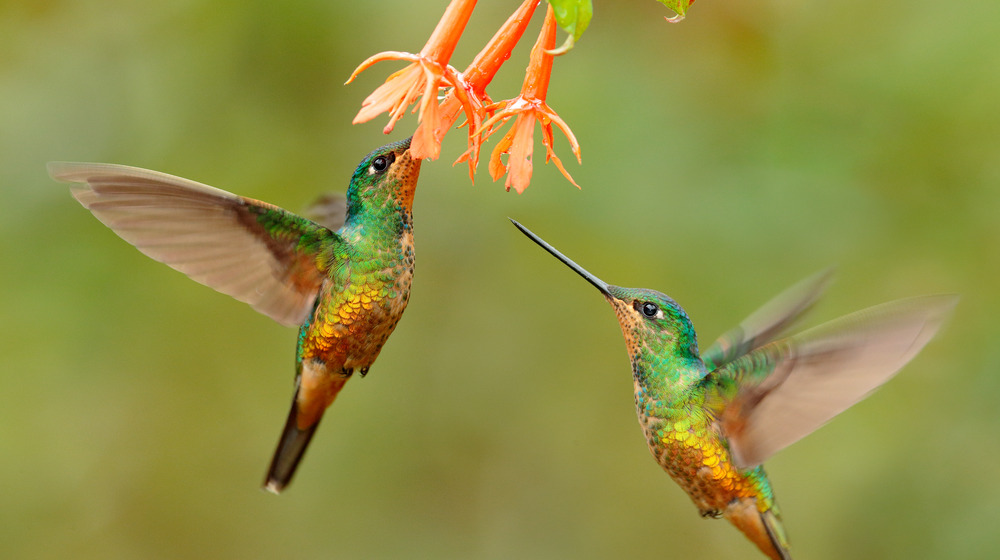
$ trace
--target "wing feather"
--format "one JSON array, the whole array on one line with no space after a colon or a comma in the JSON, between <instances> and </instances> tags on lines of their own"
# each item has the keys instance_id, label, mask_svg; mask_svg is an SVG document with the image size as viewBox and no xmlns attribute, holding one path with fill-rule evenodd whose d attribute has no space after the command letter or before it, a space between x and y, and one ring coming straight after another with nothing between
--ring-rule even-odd
<instances>
[{"instance_id":1,"label":"wing feather","mask_svg":"<svg viewBox=\"0 0 1000 560\"><path fill-rule=\"evenodd\" d=\"M930 341L957 303L956 296L929 296L895 301L851 314L791 337L770 343L739 358L708 375L703 382L707 385L709 404L716 412L722 433L727 439L734 462L741 468L749 468L761 463L774 453L812 432L887 381Z\"/></svg>"},{"instance_id":2,"label":"wing feather","mask_svg":"<svg viewBox=\"0 0 1000 560\"><path fill-rule=\"evenodd\" d=\"M269 204L239 196L210 186L154 171L120 165L60 162L49 164L49 174L57 180L76 183L71 190L74 197L117 234L147 255L189 276L194 280L246 303L284 325L295 326L302 324L310 311L326 273L328 249L343 242L336 233L325 227Z\"/></svg>"},{"instance_id":3,"label":"wing feather","mask_svg":"<svg viewBox=\"0 0 1000 560\"><path fill-rule=\"evenodd\" d=\"M710 371L715 369L773 340L812 307L832 281L834 269L830 268L813 275L797 283L769 301L733 329L725 333L700 355Z\"/></svg>"}]
</instances>

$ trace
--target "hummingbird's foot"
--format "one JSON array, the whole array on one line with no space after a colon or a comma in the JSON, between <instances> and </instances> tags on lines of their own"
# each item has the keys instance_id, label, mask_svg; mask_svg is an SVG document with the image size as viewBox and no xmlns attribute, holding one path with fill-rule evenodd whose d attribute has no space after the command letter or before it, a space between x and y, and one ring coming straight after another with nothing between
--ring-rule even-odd
<instances>
[{"instance_id":1,"label":"hummingbird's foot","mask_svg":"<svg viewBox=\"0 0 1000 560\"><path fill-rule=\"evenodd\" d=\"M715 509L700 510L699 511L700 515L704 518L712 518L717 519L722 517L722 511Z\"/></svg>"}]
</instances>

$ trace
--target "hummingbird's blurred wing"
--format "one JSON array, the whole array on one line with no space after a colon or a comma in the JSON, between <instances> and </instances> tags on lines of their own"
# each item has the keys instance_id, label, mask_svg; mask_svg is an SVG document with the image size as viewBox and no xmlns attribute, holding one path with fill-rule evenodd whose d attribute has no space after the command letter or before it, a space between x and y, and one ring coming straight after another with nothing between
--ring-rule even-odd
<instances>
[{"instance_id":1,"label":"hummingbird's blurred wing","mask_svg":"<svg viewBox=\"0 0 1000 560\"><path fill-rule=\"evenodd\" d=\"M716 369L747 353L768 343L781 333L812 307L832 281L834 269L830 268L808 277L779 294L745 319L740 325L725 333L700 355L709 371Z\"/></svg>"},{"instance_id":2,"label":"hummingbird's blurred wing","mask_svg":"<svg viewBox=\"0 0 1000 560\"><path fill-rule=\"evenodd\" d=\"M706 406L716 415L722 434L728 441L731 456L738 467L747 468L760 464L774 453L807 435L861 399L890 378L922 349L937 331L957 302L957 296L928 296L891 302L848 315L791 337L776 341L751 352L710 373L702 382L707 394Z\"/></svg>"},{"instance_id":3,"label":"hummingbird's blurred wing","mask_svg":"<svg viewBox=\"0 0 1000 560\"><path fill-rule=\"evenodd\" d=\"M194 280L249 304L255 309L284 325L300 326L311 310L329 264L322 250L343 242L337 234L324 227L272 205L174 176L138 168L107 164L54 162L48 165L50 175L57 180L84 184L72 190L76 199L114 232L147 255L187 275Z\"/></svg>"},{"instance_id":4,"label":"hummingbird's blurred wing","mask_svg":"<svg viewBox=\"0 0 1000 560\"><path fill-rule=\"evenodd\" d=\"M339 230L345 224L347 213L347 207L346 196L342 193L331 193L324 193L302 211L304 217L333 231Z\"/></svg>"}]
</instances>

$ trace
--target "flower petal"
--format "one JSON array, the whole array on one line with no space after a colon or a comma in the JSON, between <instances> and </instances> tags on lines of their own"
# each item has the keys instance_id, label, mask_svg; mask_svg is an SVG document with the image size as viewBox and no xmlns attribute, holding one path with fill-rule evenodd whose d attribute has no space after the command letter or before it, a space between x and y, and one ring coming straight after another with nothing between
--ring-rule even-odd
<instances>
[{"instance_id":1,"label":"flower petal","mask_svg":"<svg viewBox=\"0 0 1000 560\"><path fill-rule=\"evenodd\" d=\"M534 126L536 119L532 111L519 114L512 130L514 134L514 140L509 152L508 167L508 176L505 186L508 191L512 187L519 193L523 193L524 189L529 185L533 169L532 163Z\"/></svg>"},{"instance_id":2,"label":"flower petal","mask_svg":"<svg viewBox=\"0 0 1000 560\"><path fill-rule=\"evenodd\" d=\"M498 143L492 152L489 167L489 171L494 182L504 175L507 171L507 167L502 160L502 155L507 153L512 143L515 132L513 127Z\"/></svg>"},{"instance_id":3,"label":"flower petal","mask_svg":"<svg viewBox=\"0 0 1000 560\"><path fill-rule=\"evenodd\" d=\"M426 80L424 71L419 63L414 63L394 74L365 99L360 110L353 120L354 124L365 122L384 112L390 112L390 122L385 128L387 133L391 131L395 123L402 115L408 106L419 97L419 92L425 88Z\"/></svg>"},{"instance_id":4,"label":"flower petal","mask_svg":"<svg viewBox=\"0 0 1000 560\"><path fill-rule=\"evenodd\" d=\"M556 166L562 174L568 181L579 189L581 188L570 175L563 165L560 159L555 153L553 149L553 136L551 124L542 125L543 144L546 149L546 162L551 160Z\"/></svg>"},{"instance_id":5,"label":"flower petal","mask_svg":"<svg viewBox=\"0 0 1000 560\"><path fill-rule=\"evenodd\" d=\"M378 62L390 60L408 60L412 62L418 61L418 56L411 53L396 51L385 51L370 57L360 64L345 83L345 85L349 84L363 71Z\"/></svg>"},{"instance_id":6,"label":"flower petal","mask_svg":"<svg viewBox=\"0 0 1000 560\"><path fill-rule=\"evenodd\" d=\"M579 163L582 163L581 152L580 146L575 136L563 119L556 114L556 113L546 106L545 108L548 119L557 125L567 138L570 143L572 151L576 157Z\"/></svg>"}]
</instances>

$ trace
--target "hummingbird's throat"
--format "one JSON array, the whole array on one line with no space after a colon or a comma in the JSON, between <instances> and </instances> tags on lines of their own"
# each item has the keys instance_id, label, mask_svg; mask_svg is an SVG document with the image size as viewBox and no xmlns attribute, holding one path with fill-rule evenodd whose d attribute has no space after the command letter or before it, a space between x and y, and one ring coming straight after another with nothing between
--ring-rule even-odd
<instances>
[{"instance_id":1,"label":"hummingbird's throat","mask_svg":"<svg viewBox=\"0 0 1000 560\"><path fill-rule=\"evenodd\" d=\"M396 184L395 193L396 202L405 210L410 211L412 207L416 186L419 175L422 160L412 158L409 149L397 157L396 161L393 166L387 179Z\"/></svg>"},{"instance_id":2,"label":"hummingbird's throat","mask_svg":"<svg viewBox=\"0 0 1000 560\"><path fill-rule=\"evenodd\" d=\"M641 343L640 335L641 327L640 323L641 319L630 304L620 299L607 295L606 298L612 306L621 327L626 344L627 349L631 362L634 363L638 357Z\"/></svg>"}]
</instances>

